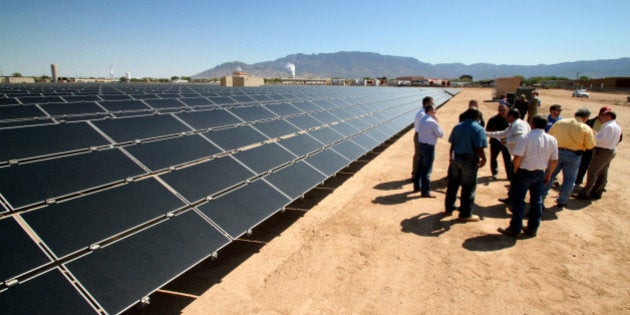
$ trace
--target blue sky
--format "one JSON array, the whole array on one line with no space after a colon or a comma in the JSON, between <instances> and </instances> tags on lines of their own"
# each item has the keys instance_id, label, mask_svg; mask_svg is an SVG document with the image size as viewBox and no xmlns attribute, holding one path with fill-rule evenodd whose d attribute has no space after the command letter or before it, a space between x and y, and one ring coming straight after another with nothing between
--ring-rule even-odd
<instances>
[{"instance_id":1,"label":"blue sky","mask_svg":"<svg viewBox=\"0 0 630 315\"><path fill-rule=\"evenodd\" d=\"M296 53L329 53L341 51L360 51L415 58L432 64L458 62L469 64L481 62L520 65L548 64L581 60L612 59L630 56L630 0L615 0L475 1L471 0L431 1L327 1L245 1L241 0L203 1L121 1L61 0L55 1L3 0L0 11L0 69L5 76L17 71L25 75L50 75L50 63L57 63L61 76L108 77L111 63L117 78L130 71L134 77L150 77L190 76L225 62L238 61L253 63L272 60Z\"/></svg>"}]
</instances>

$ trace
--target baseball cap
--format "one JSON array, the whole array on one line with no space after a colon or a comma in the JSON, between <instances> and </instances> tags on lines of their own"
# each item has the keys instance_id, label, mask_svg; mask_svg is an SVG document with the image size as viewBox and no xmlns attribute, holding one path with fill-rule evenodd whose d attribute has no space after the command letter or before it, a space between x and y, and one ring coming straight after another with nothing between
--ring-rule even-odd
<instances>
[{"instance_id":1,"label":"baseball cap","mask_svg":"<svg viewBox=\"0 0 630 315\"><path fill-rule=\"evenodd\" d=\"M612 110L612 108L608 106L602 106L604 107L600 108L599 113L601 115L605 113L613 111Z\"/></svg>"}]
</instances>

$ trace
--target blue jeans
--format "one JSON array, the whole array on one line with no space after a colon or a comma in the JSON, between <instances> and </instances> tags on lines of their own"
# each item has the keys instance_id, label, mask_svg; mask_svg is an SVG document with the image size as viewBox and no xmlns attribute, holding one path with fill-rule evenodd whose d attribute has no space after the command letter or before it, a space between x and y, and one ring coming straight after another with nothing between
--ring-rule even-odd
<instances>
[{"instance_id":1,"label":"blue jeans","mask_svg":"<svg viewBox=\"0 0 630 315\"><path fill-rule=\"evenodd\" d=\"M462 188L460 197L459 218L466 218L472 216L472 208L474 204L475 192L477 183L478 159L476 156L465 156L455 155L455 158L450 162L448 173L448 183L445 201L445 208L447 212L453 211L457 208L455 205L457 192L460 185Z\"/></svg>"},{"instance_id":2,"label":"blue jeans","mask_svg":"<svg viewBox=\"0 0 630 315\"><path fill-rule=\"evenodd\" d=\"M414 190L421 188L422 195L428 195L430 192L430 177L435 156L435 147L436 146L422 143L418 143L417 147L419 155L418 163L416 168L416 174L414 174Z\"/></svg>"},{"instance_id":3,"label":"blue jeans","mask_svg":"<svg viewBox=\"0 0 630 315\"><path fill-rule=\"evenodd\" d=\"M539 226L542 213L542 191L545 172L541 170L531 171L523 169L519 169L514 175L511 190L511 199L513 206L511 219L509 229L516 232L522 229L522 222L525 210L525 197L528 190L530 194L530 210L527 228L535 234Z\"/></svg>"},{"instance_id":4,"label":"blue jeans","mask_svg":"<svg viewBox=\"0 0 630 315\"><path fill-rule=\"evenodd\" d=\"M563 181L560 190L560 194L557 200L557 203L566 204L573 190L575 183L581 160L581 155L578 155L574 152L562 149L559 149L557 168L552 173L551 179L543 188L542 198L545 199L558 174L562 171L563 177Z\"/></svg>"}]
</instances>

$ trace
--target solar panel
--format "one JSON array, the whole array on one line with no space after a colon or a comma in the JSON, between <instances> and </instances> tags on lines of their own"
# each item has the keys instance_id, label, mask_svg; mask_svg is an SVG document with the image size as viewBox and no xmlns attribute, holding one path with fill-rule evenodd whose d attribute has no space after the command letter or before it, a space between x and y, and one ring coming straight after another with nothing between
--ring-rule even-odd
<instances>
[{"instance_id":1,"label":"solar panel","mask_svg":"<svg viewBox=\"0 0 630 315\"><path fill-rule=\"evenodd\" d=\"M349 160L354 161L365 154L368 150L364 148L351 141L344 141L338 144L337 144L332 147L335 151L341 154Z\"/></svg>"},{"instance_id":2,"label":"solar panel","mask_svg":"<svg viewBox=\"0 0 630 315\"><path fill-rule=\"evenodd\" d=\"M221 105L232 104L236 103L236 101L228 96L211 96L207 98L212 101L214 104Z\"/></svg>"},{"instance_id":3,"label":"solar panel","mask_svg":"<svg viewBox=\"0 0 630 315\"><path fill-rule=\"evenodd\" d=\"M289 202L289 200L262 180L259 180L239 188L229 193L200 206L199 210L229 234L233 238L237 238L247 231L278 211Z\"/></svg>"},{"instance_id":4,"label":"solar panel","mask_svg":"<svg viewBox=\"0 0 630 315\"><path fill-rule=\"evenodd\" d=\"M3 148L0 152L0 161L7 161L13 159L20 159L76 150L109 144L107 141L92 128L84 123L68 124L40 126L25 128L0 130L0 147Z\"/></svg>"},{"instance_id":5,"label":"solar panel","mask_svg":"<svg viewBox=\"0 0 630 315\"><path fill-rule=\"evenodd\" d=\"M101 130L117 143L121 143L138 139L144 139L180 133L191 130L171 115L155 115L153 116L135 117L118 119L94 121L93 124Z\"/></svg>"},{"instance_id":6,"label":"solar panel","mask_svg":"<svg viewBox=\"0 0 630 315\"><path fill-rule=\"evenodd\" d=\"M218 250L230 240L214 228L193 211L188 211L108 246L102 248L64 265L78 281L108 313L113 314L121 312L142 298Z\"/></svg>"},{"instance_id":7,"label":"solar panel","mask_svg":"<svg viewBox=\"0 0 630 315\"><path fill-rule=\"evenodd\" d=\"M276 138L293 134L299 132L300 130L284 120L274 120L255 124L253 127L260 131L270 138Z\"/></svg>"},{"instance_id":8,"label":"solar panel","mask_svg":"<svg viewBox=\"0 0 630 315\"><path fill-rule=\"evenodd\" d=\"M337 153L329 149L320 152L307 158L305 161L317 169L328 177L330 177L349 164L348 160Z\"/></svg>"},{"instance_id":9,"label":"solar panel","mask_svg":"<svg viewBox=\"0 0 630 315\"><path fill-rule=\"evenodd\" d=\"M10 105L19 104L19 103L16 98L10 97L8 98L0 97L0 105Z\"/></svg>"},{"instance_id":10,"label":"solar panel","mask_svg":"<svg viewBox=\"0 0 630 315\"><path fill-rule=\"evenodd\" d=\"M239 152L233 155L237 159L243 163L258 174L261 174L275 168L292 161L297 156L295 156L275 143L264 145L248 150Z\"/></svg>"},{"instance_id":11,"label":"solar panel","mask_svg":"<svg viewBox=\"0 0 630 315\"><path fill-rule=\"evenodd\" d=\"M264 177L268 181L287 195L292 198L295 199L319 184L327 178L315 169L301 160L300 162L290 165Z\"/></svg>"},{"instance_id":12,"label":"solar panel","mask_svg":"<svg viewBox=\"0 0 630 315\"><path fill-rule=\"evenodd\" d=\"M68 96L63 96L63 99L67 102L82 102L80 101L87 102L94 102L99 101L102 99L96 95L66 95Z\"/></svg>"},{"instance_id":13,"label":"solar panel","mask_svg":"<svg viewBox=\"0 0 630 315\"><path fill-rule=\"evenodd\" d=\"M315 113L311 114L312 117L326 124L328 124L339 121L341 119L340 118L328 112L317 112L319 113Z\"/></svg>"},{"instance_id":14,"label":"solar panel","mask_svg":"<svg viewBox=\"0 0 630 315\"><path fill-rule=\"evenodd\" d=\"M152 107L157 109L166 108L180 108L185 107L185 104L180 101L177 99L146 99L143 101Z\"/></svg>"},{"instance_id":15,"label":"solar panel","mask_svg":"<svg viewBox=\"0 0 630 315\"><path fill-rule=\"evenodd\" d=\"M249 126L240 126L240 127L211 131L203 134L226 151L241 148L268 140L266 137Z\"/></svg>"},{"instance_id":16,"label":"solar panel","mask_svg":"<svg viewBox=\"0 0 630 315\"><path fill-rule=\"evenodd\" d=\"M456 92L441 89L351 88L269 86L253 88L225 88L209 85L135 84L114 85L69 83L61 85L0 85L0 213L4 216L0 220L0 273L14 285L0 284L0 313L14 312L39 313L42 308L57 313L121 312L198 262L249 230L360 157L410 125L423 97L430 94L440 106ZM23 100L35 105L13 105ZM28 299L43 294L47 299Z\"/></svg>"},{"instance_id":17,"label":"solar panel","mask_svg":"<svg viewBox=\"0 0 630 315\"><path fill-rule=\"evenodd\" d=\"M312 112L322 110L322 108L314 103L309 101L299 101L297 102L293 102L292 104L296 107L300 109L304 112Z\"/></svg>"},{"instance_id":18,"label":"solar panel","mask_svg":"<svg viewBox=\"0 0 630 315\"><path fill-rule=\"evenodd\" d=\"M318 140L327 145L331 144L342 139L343 135L340 134L329 127L325 127L327 128L321 128L317 130L313 131L312 130L309 134Z\"/></svg>"},{"instance_id":19,"label":"solar panel","mask_svg":"<svg viewBox=\"0 0 630 315\"><path fill-rule=\"evenodd\" d=\"M302 130L306 130L322 125L322 122L319 121L313 118L312 116L308 115L301 115L303 116L292 117L285 119Z\"/></svg>"},{"instance_id":20,"label":"solar panel","mask_svg":"<svg viewBox=\"0 0 630 315\"><path fill-rule=\"evenodd\" d=\"M189 201L194 202L212 195L233 186L241 183L255 175L229 156L212 160L160 175L163 180L176 190Z\"/></svg>"},{"instance_id":21,"label":"solar panel","mask_svg":"<svg viewBox=\"0 0 630 315\"><path fill-rule=\"evenodd\" d=\"M181 137L151 142L142 143L125 147L126 150L152 171L155 171L212 156L222 151L198 135L190 135Z\"/></svg>"},{"instance_id":22,"label":"solar panel","mask_svg":"<svg viewBox=\"0 0 630 315\"><path fill-rule=\"evenodd\" d=\"M294 137L288 138L277 143L288 149L297 156L303 156L310 153L322 148L324 145L316 140L316 139L306 134L301 134Z\"/></svg>"},{"instance_id":23,"label":"solar panel","mask_svg":"<svg viewBox=\"0 0 630 315\"><path fill-rule=\"evenodd\" d=\"M0 292L0 314L66 314L70 315L77 314L94 314L96 312L80 294L78 290L64 277L59 269L53 269L45 273L18 285L11 287L4 291Z\"/></svg>"},{"instance_id":24,"label":"solar panel","mask_svg":"<svg viewBox=\"0 0 630 315\"><path fill-rule=\"evenodd\" d=\"M67 194L123 180L128 177L136 176L143 173L142 169L131 161L118 150L111 150L99 151L43 161L0 168L0 193L14 209L44 201L50 198L56 198Z\"/></svg>"},{"instance_id":25,"label":"solar panel","mask_svg":"<svg viewBox=\"0 0 630 315\"><path fill-rule=\"evenodd\" d=\"M351 137L352 141L353 141L365 148L369 150L368 151L380 145L380 142L375 139L364 133Z\"/></svg>"},{"instance_id":26,"label":"solar panel","mask_svg":"<svg viewBox=\"0 0 630 315\"><path fill-rule=\"evenodd\" d=\"M65 101L58 96L20 96L18 98L22 104L34 104L38 103L42 104L58 102L63 102Z\"/></svg>"},{"instance_id":27,"label":"solar panel","mask_svg":"<svg viewBox=\"0 0 630 315\"><path fill-rule=\"evenodd\" d=\"M278 115L283 117L286 116L302 114L304 112L299 109L295 107L288 103L280 103L278 104L266 104L265 107Z\"/></svg>"},{"instance_id":28,"label":"solar panel","mask_svg":"<svg viewBox=\"0 0 630 315\"><path fill-rule=\"evenodd\" d=\"M231 108L228 110L237 116L244 121L251 122L259 120L271 119L278 116L262 107L260 106L250 106L248 107L237 107Z\"/></svg>"},{"instance_id":29,"label":"solar panel","mask_svg":"<svg viewBox=\"0 0 630 315\"><path fill-rule=\"evenodd\" d=\"M5 281L44 265L51 262L44 253L11 216L0 220L0 251L3 255L0 255L0 281Z\"/></svg>"},{"instance_id":30,"label":"solar panel","mask_svg":"<svg viewBox=\"0 0 630 315\"><path fill-rule=\"evenodd\" d=\"M31 105L26 106L22 105L10 105L8 106L0 106L0 119L5 120L11 119L28 118L33 118L43 116L47 116L35 106Z\"/></svg>"},{"instance_id":31,"label":"solar panel","mask_svg":"<svg viewBox=\"0 0 630 315\"><path fill-rule=\"evenodd\" d=\"M153 178L149 179L131 183L64 202L21 214L24 219L57 257L62 257L135 227L164 215L169 212L186 205Z\"/></svg>"},{"instance_id":32,"label":"solar panel","mask_svg":"<svg viewBox=\"0 0 630 315\"><path fill-rule=\"evenodd\" d=\"M104 100L110 101L119 100L128 100L131 98L127 95L121 94L101 94L100 97Z\"/></svg>"},{"instance_id":33,"label":"solar panel","mask_svg":"<svg viewBox=\"0 0 630 315\"><path fill-rule=\"evenodd\" d=\"M187 97L185 98L181 98L180 100L185 103L185 104L190 106L205 105L212 105L213 103L207 99L203 97Z\"/></svg>"},{"instance_id":34,"label":"solar panel","mask_svg":"<svg viewBox=\"0 0 630 315\"><path fill-rule=\"evenodd\" d=\"M141 101L137 100L133 100L127 99L128 100L110 101L102 101L98 103L109 111L135 111L148 110L149 108Z\"/></svg>"},{"instance_id":35,"label":"solar panel","mask_svg":"<svg viewBox=\"0 0 630 315\"><path fill-rule=\"evenodd\" d=\"M191 126L196 130L234 125L242 122L237 118L221 108L212 110L189 112L179 114L175 115Z\"/></svg>"}]
</instances>

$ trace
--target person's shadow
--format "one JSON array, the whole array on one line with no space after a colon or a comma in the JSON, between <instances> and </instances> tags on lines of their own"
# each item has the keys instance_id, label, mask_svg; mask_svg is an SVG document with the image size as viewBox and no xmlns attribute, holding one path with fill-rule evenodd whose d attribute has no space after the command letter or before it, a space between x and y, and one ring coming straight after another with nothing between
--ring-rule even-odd
<instances>
[{"instance_id":1,"label":"person's shadow","mask_svg":"<svg viewBox=\"0 0 630 315\"><path fill-rule=\"evenodd\" d=\"M405 179L403 180L398 180L381 183L378 184L373 187L374 189L383 190L395 190L402 189L405 184L409 184L411 183L411 179Z\"/></svg>"},{"instance_id":2,"label":"person's shadow","mask_svg":"<svg viewBox=\"0 0 630 315\"><path fill-rule=\"evenodd\" d=\"M470 251L482 251L484 252L501 250L512 247L516 244L516 239L512 237L496 233L498 234L489 234L475 237L465 240L462 246L466 249Z\"/></svg>"},{"instance_id":3,"label":"person's shadow","mask_svg":"<svg viewBox=\"0 0 630 315\"><path fill-rule=\"evenodd\" d=\"M410 218L401 221L401 231L405 233L413 233L421 236L430 237L437 237L450 230L450 228L457 220L453 220L443 221L443 219L449 217L446 213L442 212L436 214L422 213Z\"/></svg>"},{"instance_id":4,"label":"person's shadow","mask_svg":"<svg viewBox=\"0 0 630 315\"><path fill-rule=\"evenodd\" d=\"M416 193L412 191L405 191L397 194L388 195L384 196L377 196L373 201L372 199L372 203L385 205L389 205L400 204L407 202L409 200L416 199L420 198L420 195L410 196L410 195Z\"/></svg>"}]
</instances>

